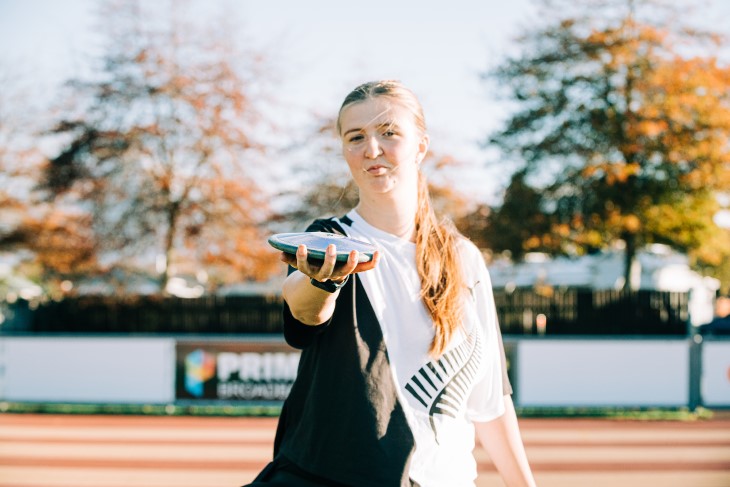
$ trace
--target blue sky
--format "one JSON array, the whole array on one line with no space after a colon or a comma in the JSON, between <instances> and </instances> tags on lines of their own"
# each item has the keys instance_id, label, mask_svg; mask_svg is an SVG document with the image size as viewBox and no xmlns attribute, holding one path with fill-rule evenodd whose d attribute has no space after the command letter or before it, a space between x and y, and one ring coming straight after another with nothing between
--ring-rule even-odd
<instances>
[{"instance_id":1,"label":"blue sky","mask_svg":"<svg viewBox=\"0 0 730 487\"><path fill-rule=\"evenodd\" d=\"M333 116L345 94L359 82L382 78L398 78L416 92L424 106L434 151L456 155L479 177L463 177L464 181L480 181L464 187L490 200L496 192L498 182L508 176L498 171L485 172L482 167L488 156L476 145L505 115L505 109L493 98L487 85L478 76L508 51L515 49L514 39L524 28L537 20L537 12L531 0L482 0L418 1L372 0L356 3L337 0L207 0L187 1L195 8L214 9L227 5L240 15L240 33L254 45L271 53L279 72L278 93L291 112L280 115L285 119L309 111ZM9 65L23 73L32 73L38 94L52 94L57 83L84 69L98 39L94 36L96 0L0 0L0 66ZM730 19L730 1L712 0L709 19Z\"/></svg>"}]
</instances>

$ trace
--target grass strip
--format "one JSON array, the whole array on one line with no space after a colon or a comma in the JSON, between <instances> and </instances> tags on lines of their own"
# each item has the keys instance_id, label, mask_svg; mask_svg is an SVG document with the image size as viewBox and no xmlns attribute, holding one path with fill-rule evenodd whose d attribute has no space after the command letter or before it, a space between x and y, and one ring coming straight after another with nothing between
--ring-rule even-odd
<instances>
[{"instance_id":1,"label":"grass strip","mask_svg":"<svg viewBox=\"0 0 730 487\"><path fill-rule=\"evenodd\" d=\"M277 403L252 404L210 403L195 404L191 403L169 404L118 404L72 403L8 402L0 402L0 412L19 414L29 413L36 414L136 415L167 416L218 416L241 417L277 417L281 410L281 404ZM516 407L518 416L525 418L600 418L618 420L673 421L691 421L712 419L715 413L711 410L700 407L693 410L686 408L629 408L607 407Z\"/></svg>"}]
</instances>

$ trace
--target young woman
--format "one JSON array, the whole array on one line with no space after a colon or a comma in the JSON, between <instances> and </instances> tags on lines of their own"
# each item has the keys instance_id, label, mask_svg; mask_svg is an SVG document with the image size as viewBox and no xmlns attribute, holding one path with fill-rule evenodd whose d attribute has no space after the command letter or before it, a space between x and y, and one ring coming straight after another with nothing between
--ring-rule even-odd
<instances>
[{"instance_id":1,"label":"young woman","mask_svg":"<svg viewBox=\"0 0 730 487\"><path fill-rule=\"evenodd\" d=\"M396 81L379 81L359 86L344 99L337 122L344 156L359 190L359 204L344 217L316 220L308 230L336 232L373 243L379 248L371 262L358 264L356 251L345 264L335 265L335 249L331 245L321 266L307 262L307 248L300 246L295 257L282 253L282 260L292 267L283 287L285 338L289 344L303 350L296 380L282 410L276 435L274 459L250 486L370 486L473 487L477 472L472 450L477 436L509 486L535 486L523 447L510 394L489 276L479 250L447 223L438 221L431 208L426 182L419 168L430 146L421 107L413 93Z\"/></svg>"}]
</instances>

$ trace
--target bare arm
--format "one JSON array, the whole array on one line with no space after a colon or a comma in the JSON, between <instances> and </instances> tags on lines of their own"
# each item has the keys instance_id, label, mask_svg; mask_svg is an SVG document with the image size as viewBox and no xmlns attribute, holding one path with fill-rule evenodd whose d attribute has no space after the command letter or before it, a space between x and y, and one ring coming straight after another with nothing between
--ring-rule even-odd
<instances>
[{"instance_id":1,"label":"bare arm","mask_svg":"<svg viewBox=\"0 0 730 487\"><path fill-rule=\"evenodd\" d=\"M327 246L325 259L320 267L307 261L307 246L299 245L295 256L283 252L280 259L298 270L287 277L283 285L282 294L291 311L293 317L304 324L313 326L321 324L328 320L333 314L339 290L332 293L327 292L312 285L310 280L315 279L322 282L329 280L336 282L342 282L351 274L372 269L376 266L380 256L377 251L370 262L357 264L358 251L351 252L346 263L336 266L336 249L334 245Z\"/></svg>"},{"instance_id":2,"label":"bare arm","mask_svg":"<svg viewBox=\"0 0 730 487\"><path fill-rule=\"evenodd\" d=\"M535 487L536 484L532 474L519 430L515 409L510 395L504 395L505 413L501 416L491 421L485 422L476 422L475 427L478 438L499 472L507 487Z\"/></svg>"}]
</instances>

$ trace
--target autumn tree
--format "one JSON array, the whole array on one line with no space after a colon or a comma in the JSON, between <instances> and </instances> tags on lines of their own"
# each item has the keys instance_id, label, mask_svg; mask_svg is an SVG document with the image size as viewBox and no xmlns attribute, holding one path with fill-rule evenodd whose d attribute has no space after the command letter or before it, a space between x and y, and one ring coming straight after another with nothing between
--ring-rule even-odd
<instances>
[{"instance_id":1,"label":"autumn tree","mask_svg":"<svg viewBox=\"0 0 730 487\"><path fill-rule=\"evenodd\" d=\"M20 109L22 103L17 99L24 95L18 91L16 79L4 69L0 74L0 82L4 88L0 93L0 249L5 250L12 247L19 239L19 229L28 212L28 204L34 183L31 176L33 163L28 159L32 158L32 150L24 140L29 136L28 120L23 117L23 113Z\"/></svg>"},{"instance_id":2,"label":"autumn tree","mask_svg":"<svg viewBox=\"0 0 730 487\"><path fill-rule=\"evenodd\" d=\"M22 73L22 69L13 69L3 66L0 70L0 85L4 86L0 94L0 256L4 269L0 274L0 287L3 295L10 293L26 298L41 298L37 290L54 295L61 291L61 285L66 276L89 265L93 257L90 251L89 234L84 235L84 214L62 204L54 205L47 200L47 194L38 188L39 178L45 168L46 160L38 146L38 132L41 126L42 109L33 102L35 98L29 82L31 77ZM18 284L3 283L6 279L18 283L35 284L27 289L18 289Z\"/></svg>"},{"instance_id":3,"label":"autumn tree","mask_svg":"<svg viewBox=\"0 0 730 487\"><path fill-rule=\"evenodd\" d=\"M335 132L335 121L330 117L312 113L308 125L301 134L293 136L294 140L286 156L293 162L284 179L291 184L280 184L280 200L282 206L277 218L279 228L282 232L303 231L316 218L335 216L341 216L356 205L358 200L357 189L351 179L348 167L341 154L341 144Z\"/></svg>"},{"instance_id":4,"label":"autumn tree","mask_svg":"<svg viewBox=\"0 0 730 487\"><path fill-rule=\"evenodd\" d=\"M512 179L504 205L489 216L495 250L510 249L516 256L532 250L556 253L580 253L601 249L619 240L625 242L625 284L638 246L651 242L665 243L690 254L698 265L719 265L730 251L729 233L717 227L711 219L717 208L716 193L730 189L730 68L716 58L722 36L685 28L685 11L676 11L658 3L639 0L590 1L571 2L549 1L544 4L557 14L546 14L547 25L530 31L520 39L520 53L501 62L487 77L506 89L506 97L518 108L488 142L501 149L504 160L515 162L517 177ZM523 213L528 206L541 214L528 217ZM520 193L526 207L514 200ZM506 228L514 238L504 241Z\"/></svg>"},{"instance_id":5,"label":"autumn tree","mask_svg":"<svg viewBox=\"0 0 730 487\"><path fill-rule=\"evenodd\" d=\"M550 231L550 223L548 218L541 209L541 194L525 182L525 171L519 171L512 175L511 181L505 193L500 210L492 214L487 206L482 206L459 222L460 226L464 227L464 232L473 235L473 239L480 247L500 251L508 251L511 258L515 260L521 259L528 250L535 248L558 250L559 243L555 241Z\"/></svg>"},{"instance_id":6,"label":"autumn tree","mask_svg":"<svg viewBox=\"0 0 730 487\"><path fill-rule=\"evenodd\" d=\"M106 40L99 70L89 77L71 80L68 85L72 102L51 132L64 141L63 148L51 159L45 184L60 198L73 198L90 211L98 258L106 267L123 266L146 271L157 268L160 290L164 292L172 274L201 275L212 286L227 282L264 279L278 267L273 253L268 251L264 229L269 213L266 196L261 190L266 177L262 146L256 142L256 131L265 130L259 110L260 86L263 81L261 55L237 48L230 31L217 22L215 28L204 29L187 17L182 4L160 11L143 10L140 1L120 0L104 2L101 16Z\"/></svg>"}]
</instances>

